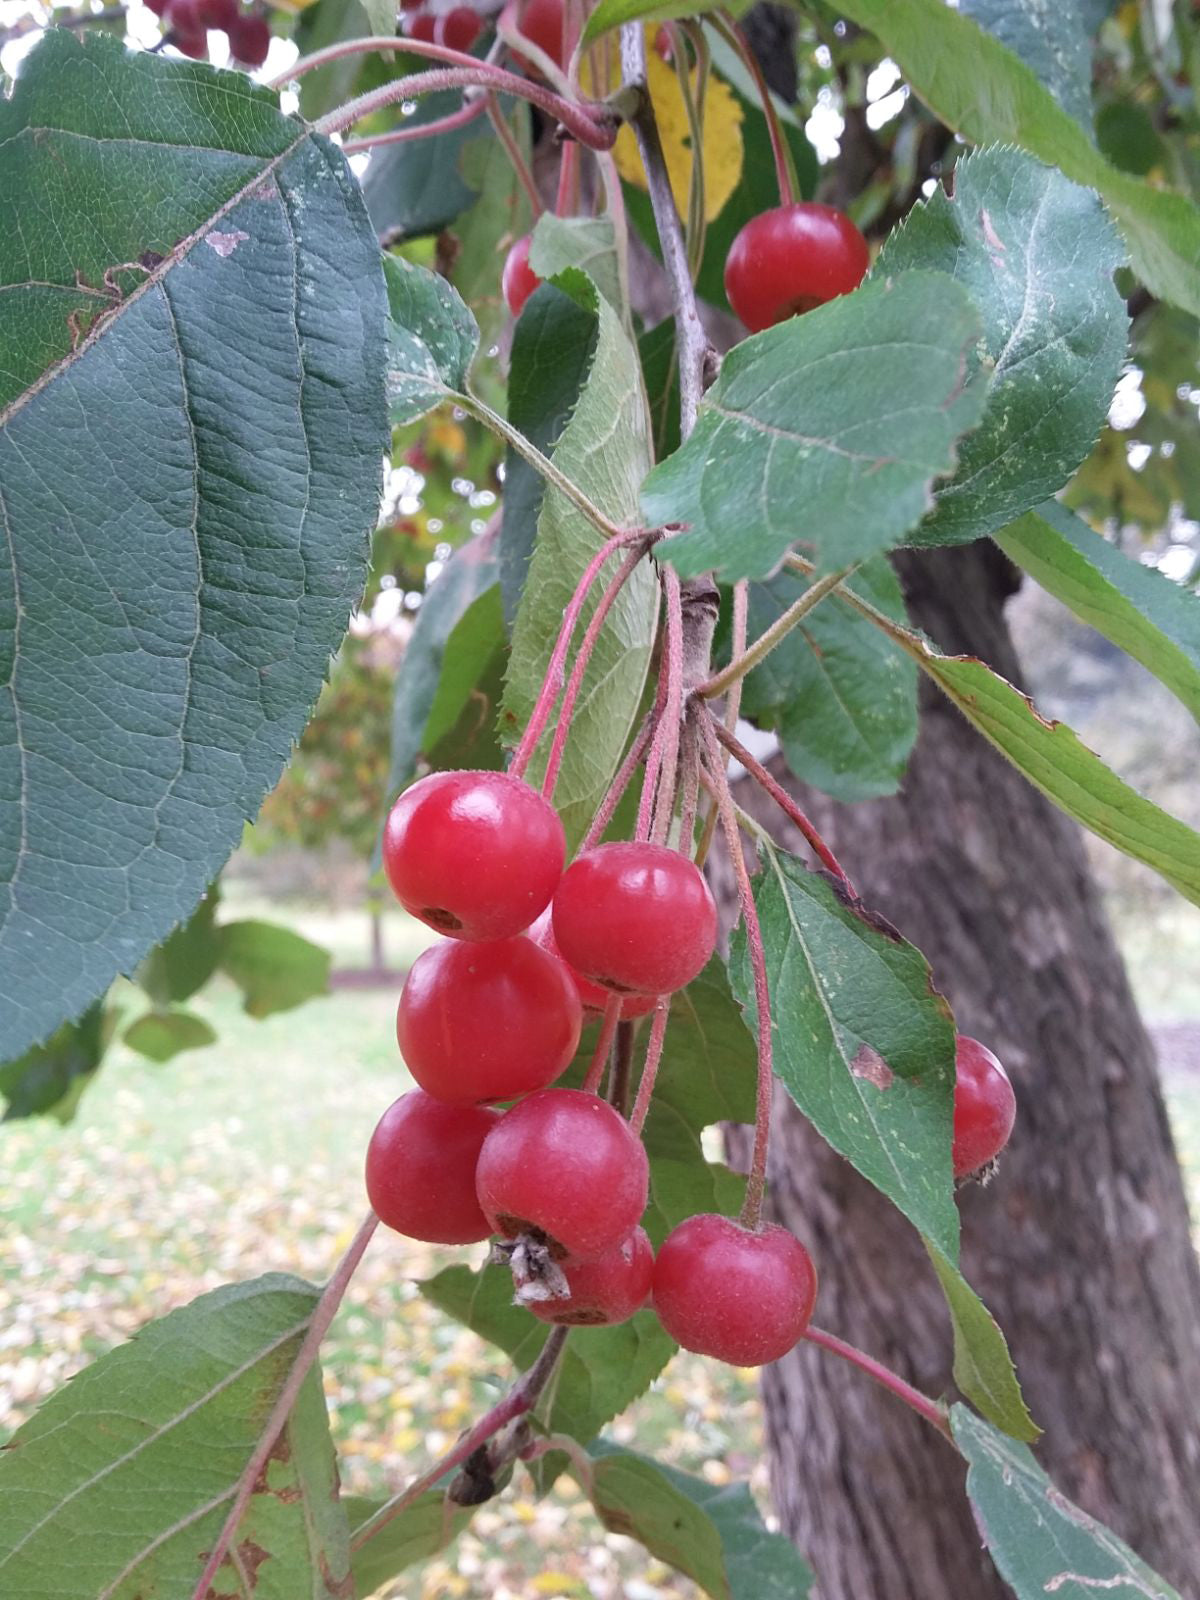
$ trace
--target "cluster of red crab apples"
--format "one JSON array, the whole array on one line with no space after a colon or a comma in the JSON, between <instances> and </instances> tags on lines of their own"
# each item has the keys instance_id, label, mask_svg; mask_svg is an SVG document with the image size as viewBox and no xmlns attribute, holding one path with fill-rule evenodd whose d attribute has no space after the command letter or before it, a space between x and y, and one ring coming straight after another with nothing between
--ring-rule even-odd
<instances>
[{"instance_id":1,"label":"cluster of red crab apples","mask_svg":"<svg viewBox=\"0 0 1200 1600\"><path fill-rule=\"evenodd\" d=\"M618 1002L623 1020L641 1016L696 977L714 951L716 909L704 877L686 855L651 842L605 843L583 850L566 868L563 827L551 805L522 781L495 771L432 774L405 791L389 814L384 837L384 868L400 901L411 914L448 937L416 959L403 988L396 1025L402 1054L418 1086L388 1108L372 1136L365 1164L368 1196L381 1221L409 1237L440 1244L466 1244L498 1235L512 1267L518 1301L547 1323L594 1325L622 1322L651 1301L666 1331L683 1347L746 1367L775 1359L792 1347L808 1326L817 1277L807 1250L790 1232L773 1224L750 1229L723 1215L696 1214L673 1228L655 1255L641 1222L648 1200L648 1162L643 1144L617 1109L594 1092L552 1086L574 1060L585 1016Z\"/></svg>"},{"instance_id":2,"label":"cluster of red crab apples","mask_svg":"<svg viewBox=\"0 0 1200 1600\"><path fill-rule=\"evenodd\" d=\"M245 67L257 70L265 61L270 47L271 33L265 17L258 12L242 9L239 0L146 0L147 5L162 21L170 44L192 59L204 59L208 51L207 35L211 30L227 34L231 56Z\"/></svg>"}]
</instances>

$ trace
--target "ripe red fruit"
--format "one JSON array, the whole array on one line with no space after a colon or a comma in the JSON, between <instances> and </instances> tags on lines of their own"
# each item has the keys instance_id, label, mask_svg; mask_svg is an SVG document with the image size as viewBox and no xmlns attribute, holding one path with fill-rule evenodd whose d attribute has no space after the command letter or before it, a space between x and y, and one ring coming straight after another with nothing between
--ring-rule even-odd
<instances>
[{"instance_id":1,"label":"ripe red fruit","mask_svg":"<svg viewBox=\"0 0 1200 1600\"><path fill-rule=\"evenodd\" d=\"M478 1203L475 1188L475 1171L481 1144L499 1121L499 1113L480 1107L447 1106L416 1088L395 1101L384 1113L371 1137L366 1156L366 1187L371 1206L386 1225L411 1238L439 1244L463 1244L485 1239L492 1230Z\"/></svg>"},{"instance_id":2,"label":"ripe red fruit","mask_svg":"<svg viewBox=\"0 0 1200 1600\"><path fill-rule=\"evenodd\" d=\"M664 1328L683 1348L739 1366L756 1366L778 1359L794 1346L808 1325L816 1296L817 1277L808 1251L788 1230L773 1224L753 1233L732 1219L714 1214L697 1214L680 1223L665 1239L654 1266L653 1303Z\"/></svg>"},{"instance_id":3,"label":"ripe red fruit","mask_svg":"<svg viewBox=\"0 0 1200 1600\"><path fill-rule=\"evenodd\" d=\"M165 13L168 8L169 0L144 0L148 8L160 19L164 17Z\"/></svg>"},{"instance_id":4,"label":"ripe red fruit","mask_svg":"<svg viewBox=\"0 0 1200 1600\"><path fill-rule=\"evenodd\" d=\"M414 1078L426 1092L447 1103L468 1104L507 1100L547 1086L569 1066L578 1045L582 1022L581 1004L566 965L528 939L519 937L489 942L448 941L421 953L407 975L398 1008L397 1033L400 1049Z\"/></svg>"},{"instance_id":5,"label":"ripe red fruit","mask_svg":"<svg viewBox=\"0 0 1200 1600\"><path fill-rule=\"evenodd\" d=\"M650 1294L654 1268L654 1257L649 1238L641 1227L637 1227L621 1244L593 1261L565 1264L563 1271L570 1292L566 1298L532 1299L518 1298L534 1315L544 1322L567 1325L609 1325L626 1321L644 1306Z\"/></svg>"},{"instance_id":6,"label":"ripe red fruit","mask_svg":"<svg viewBox=\"0 0 1200 1600\"><path fill-rule=\"evenodd\" d=\"M565 962L554 937L551 907L547 908L527 931L529 939L562 962L571 977L585 1012L602 1013L611 997L611 992L590 981ZM621 1003L620 1014L621 1020L631 1020L648 1014L653 1011L657 1002L657 996L629 995Z\"/></svg>"},{"instance_id":7,"label":"ripe red fruit","mask_svg":"<svg viewBox=\"0 0 1200 1600\"><path fill-rule=\"evenodd\" d=\"M532 1094L507 1111L484 1143L475 1175L479 1202L496 1232L513 1239L523 1232L542 1237L554 1259L594 1260L621 1243L636 1226L646 1205L649 1167L643 1146L611 1104L578 1090L552 1088Z\"/></svg>"},{"instance_id":8,"label":"ripe red fruit","mask_svg":"<svg viewBox=\"0 0 1200 1600\"><path fill-rule=\"evenodd\" d=\"M528 0L522 8L516 0L508 0L500 16L500 24L510 31L515 30L539 48L558 66L564 65L564 0ZM545 76L518 51L513 50L512 54L521 67L532 76L540 79Z\"/></svg>"},{"instance_id":9,"label":"ripe red fruit","mask_svg":"<svg viewBox=\"0 0 1200 1600\"><path fill-rule=\"evenodd\" d=\"M164 19L178 35L192 40L204 34L206 28L204 0L169 0L162 15Z\"/></svg>"},{"instance_id":10,"label":"ripe red fruit","mask_svg":"<svg viewBox=\"0 0 1200 1600\"><path fill-rule=\"evenodd\" d=\"M956 1041L956 1077L954 1101L952 1161L955 1177L962 1177L976 1171L992 1160L1007 1144L1015 1120L1016 1104L1014 1092L1003 1067L995 1055L978 1041L960 1034Z\"/></svg>"},{"instance_id":11,"label":"ripe red fruit","mask_svg":"<svg viewBox=\"0 0 1200 1600\"><path fill-rule=\"evenodd\" d=\"M699 973L713 952L717 930L716 907L703 876L690 859L660 844L613 842L583 852L564 873L553 898L553 930L564 960L594 982L619 993L662 995L680 989Z\"/></svg>"},{"instance_id":12,"label":"ripe red fruit","mask_svg":"<svg viewBox=\"0 0 1200 1600\"><path fill-rule=\"evenodd\" d=\"M434 42L436 30L436 20L431 13L421 11L405 19L405 31L410 38L425 42Z\"/></svg>"},{"instance_id":13,"label":"ripe red fruit","mask_svg":"<svg viewBox=\"0 0 1200 1600\"><path fill-rule=\"evenodd\" d=\"M228 32L236 23L240 15L238 0L199 0L199 10L204 26L209 29Z\"/></svg>"},{"instance_id":14,"label":"ripe red fruit","mask_svg":"<svg viewBox=\"0 0 1200 1600\"><path fill-rule=\"evenodd\" d=\"M173 27L168 37L168 41L173 47L192 59L201 60L206 58L208 52L207 37L203 31L195 34L185 32Z\"/></svg>"},{"instance_id":15,"label":"ripe red fruit","mask_svg":"<svg viewBox=\"0 0 1200 1600\"><path fill-rule=\"evenodd\" d=\"M482 30L482 20L478 13L469 6L457 6L437 19L434 34L435 42L460 51L468 51Z\"/></svg>"},{"instance_id":16,"label":"ripe red fruit","mask_svg":"<svg viewBox=\"0 0 1200 1600\"><path fill-rule=\"evenodd\" d=\"M800 202L766 211L745 224L734 239L724 268L725 291L736 313L752 334L857 288L869 267L869 251L864 237L850 219L836 209L811 202Z\"/></svg>"},{"instance_id":17,"label":"ripe red fruit","mask_svg":"<svg viewBox=\"0 0 1200 1600\"><path fill-rule=\"evenodd\" d=\"M528 299L543 281L530 268L528 260L532 236L526 235L518 239L509 250L503 269L501 284L503 296L512 314L517 316Z\"/></svg>"},{"instance_id":18,"label":"ripe red fruit","mask_svg":"<svg viewBox=\"0 0 1200 1600\"><path fill-rule=\"evenodd\" d=\"M264 17L242 13L233 21L228 30L230 51L234 58L243 65L253 70L263 65L269 52L271 35L269 27Z\"/></svg>"},{"instance_id":19,"label":"ripe red fruit","mask_svg":"<svg viewBox=\"0 0 1200 1600\"><path fill-rule=\"evenodd\" d=\"M426 924L454 938L470 940L505 939L525 929L547 905L561 876L565 851L564 831L556 812L534 789L501 772L465 772L434 773L406 789L392 808L384 830L382 862L401 905Z\"/></svg>"}]
</instances>

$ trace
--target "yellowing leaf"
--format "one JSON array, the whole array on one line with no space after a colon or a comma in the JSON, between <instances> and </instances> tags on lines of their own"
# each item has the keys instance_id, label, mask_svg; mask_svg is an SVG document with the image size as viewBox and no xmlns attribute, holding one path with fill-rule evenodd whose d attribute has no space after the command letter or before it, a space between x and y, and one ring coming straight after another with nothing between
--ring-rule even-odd
<instances>
[{"instance_id":1,"label":"yellowing leaf","mask_svg":"<svg viewBox=\"0 0 1200 1600\"><path fill-rule=\"evenodd\" d=\"M742 107L728 85L710 73L703 110L703 142L706 222L714 221L737 188L743 169ZM693 157L690 126L675 67L664 62L653 48L653 28L647 32L647 84L656 115L674 199L681 217L686 216ZM616 164L622 178L643 188L648 187L633 132L628 126L621 128L614 150Z\"/></svg>"}]
</instances>

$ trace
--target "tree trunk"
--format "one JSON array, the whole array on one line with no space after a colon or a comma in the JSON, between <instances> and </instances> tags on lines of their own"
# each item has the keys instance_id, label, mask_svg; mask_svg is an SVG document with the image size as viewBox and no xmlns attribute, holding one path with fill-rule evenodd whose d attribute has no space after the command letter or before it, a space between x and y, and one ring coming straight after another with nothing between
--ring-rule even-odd
<instances>
[{"instance_id":1,"label":"tree trunk","mask_svg":"<svg viewBox=\"0 0 1200 1600\"><path fill-rule=\"evenodd\" d=\"M962 1193L963 1269L1005 1328L1033 1414L1047 1433L1037 1455L1061 1489L1105 1522L1181 1589L1200 1573L1200 1282L1185 1200L1152 1056L1074 827L978 736L932 685L922 685L922 733L900 796L844 809L805 790L803 800L865 897L926 953L964 1031L981 1037L1007 1065L1019 1096L1016 1131L993 1184ZM808 1346L763 1373L774 1499L784 1528L814 1562L821 1600L988 1600L1008 1593L983 1553L962 1489L963 1465L941 1437L853 1370ZM817 1322L885 1360L930 1394L950 1390L950 1329L938 1289L911 1227L817 1137L780 1092L770 1171L773 1214L809 1242L822 1275ZM1020 674L1001 610L1012 572L992 545L901 558L914 621L947 650L977 654L1012 681ZM799 851L778 815L745 780L738 798ZM775 773L800 791L778 760Z\"/></svg>"}]
</instances>

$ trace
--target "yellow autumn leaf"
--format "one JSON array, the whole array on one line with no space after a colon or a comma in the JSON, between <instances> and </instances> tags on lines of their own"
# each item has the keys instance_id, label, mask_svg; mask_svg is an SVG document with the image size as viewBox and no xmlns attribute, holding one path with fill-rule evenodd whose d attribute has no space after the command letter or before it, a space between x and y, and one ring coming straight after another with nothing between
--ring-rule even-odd
<instances>
[{"instance_id":1,"label":"yellow autumn leaf","mask_svg":"<svg viewBox=\"0 0 1200 1600\"><path fill-rule=\"evenodd\" d=\"M705 188L705 220L714 221L736 189L743 170L742 108L729 86L710 72L705 98L703 120L703 145ZM665 63L653 47L654 28L647 29L647 83L658 124L674 199L681 218L686 216L692 165L691 131L675 66ZM628 126L621 129L613 152L621 178L644 189L648 187L633 132ZM618 70L614 68L614 83L596 97L615 89Z\"/></svg>"}]
</instances>

